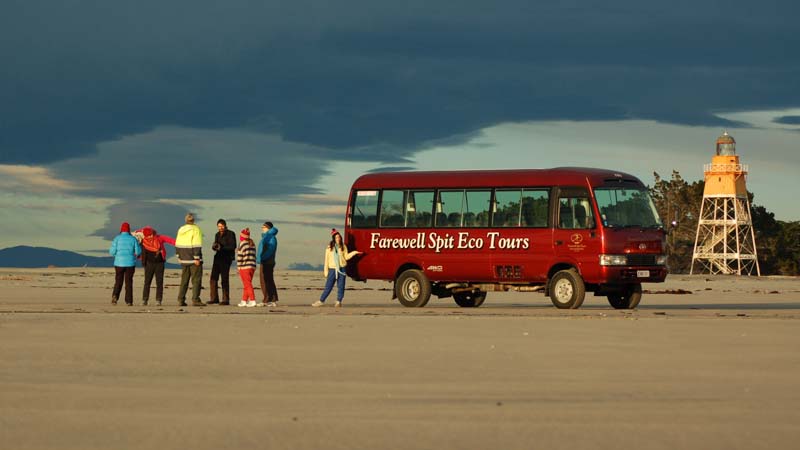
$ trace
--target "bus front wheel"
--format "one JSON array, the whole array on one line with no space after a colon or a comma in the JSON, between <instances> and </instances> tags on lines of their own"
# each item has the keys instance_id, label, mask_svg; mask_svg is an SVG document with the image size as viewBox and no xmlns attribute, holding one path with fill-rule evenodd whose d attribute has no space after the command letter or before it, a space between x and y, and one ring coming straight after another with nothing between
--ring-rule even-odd
<instances>
[{"instance_id":1,"label":"bus front wheel","mask_svg":"<svg viewBox=\"0 0 800 450\"><path fill-rule=\"evenodd\" d=\"M575 269L563 270L556 273L551 279L549 289L549 294L552 302L558 309L578 309L582 304L585 297L585 285L581 277Z\"/></svg>"},{"instance_id":2,"label":"bus front wheel","mask_svg":"<svg viewBox=\"0 0 800 450\"><path fill-rule=\"evenodd\" d=\"M641 284L637 283L626 288L626 289L623 293L611 294L607 296L610 305L616 309L635 309L638 305L642 296L642 291Z\"/></svg>"},{"instance_id":3,"label":"bus front wheel","mask_svg":"<svg viewBox=\"0 0 800 450\"><path fill-rule=\"evenodd\" d=\"M454 299L458 306L463 307L478 307L482 305L486 298L487 293L483 291L477 291L473 292L468 292L454 293L453 295Z\"/></svg>"},{"instance_id":4,"label":"bus front wheel","mask_svg":"<svg viewBox=\"0 0 800 450\"><path fill-rule=\"evenodd\" d=\"M423 307L428 303L431 293L431 283L422 271L414 269L410 269L403 272L398 278L396 282L396 296L402 305L408 307Z\"/></svg>"}]
</instances>

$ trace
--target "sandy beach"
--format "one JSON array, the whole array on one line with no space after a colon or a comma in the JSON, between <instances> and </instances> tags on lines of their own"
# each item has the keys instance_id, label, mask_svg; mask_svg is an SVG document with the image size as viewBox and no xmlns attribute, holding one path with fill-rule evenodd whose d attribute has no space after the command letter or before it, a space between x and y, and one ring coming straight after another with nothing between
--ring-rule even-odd
<instances>
[{"instance_id":1,"label":"sandy beach","mask_svg":"<svg viewBox=\"0 0 800 450\"><path fill-rule=\"evenodd\" d=\"M141 306L142 269L136 271L133 307L109 304L114 271L107 269L0 269L0 439L6 449L210 449L233 448L351 449L534 448L761 449L794 448L800 435L800 278L748 278L674 275L662 284L649 284L638 310L613 311L603 297L588 296L581 310L559 311L539 293L490 293L482 308L461 309L450 299L432 300L426 308L408 309L391 300L390 284L383 282L349 283L344 309L309 307L321 291L322 279L318 273L279 271L276 275L281 301L277 308L177 307L177 271L168 271L164 307ZM232 278L234 299L242 293L239 279Z\"/></svg>"}]
</instances>

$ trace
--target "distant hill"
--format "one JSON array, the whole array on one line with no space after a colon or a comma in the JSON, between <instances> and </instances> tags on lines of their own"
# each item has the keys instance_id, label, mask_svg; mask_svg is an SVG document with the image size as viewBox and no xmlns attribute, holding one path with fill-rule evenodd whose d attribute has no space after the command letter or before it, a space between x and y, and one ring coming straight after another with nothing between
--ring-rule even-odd
<instances>
[{"instance_id":1,"label":"distant hill","mask_svg":"<svg viewBox=\"0 0 800 450\"><path fill-rule=\"evenodd\" d=\"M321 264L317 265L313 265L308 263L300 262L290 263L288 267L289 270L308 271L322 271L323 265Z\"/></svg>"},{"instance_id":2,"label":"distant hill","mask_svg":"<svg viewBox=\"0 0 800 450\"><path fill-rule=\"evenodd\" d=\"M44 247L17 246L3 249L0 249L0 267L33 268L42 268L50 266L63 267L113 267L113 262L114 258L110 256L100 257L96 257L88 256L74 252ZM179 266L167 263L167 268L173 268Z\"/></svg>"}]
</instances>

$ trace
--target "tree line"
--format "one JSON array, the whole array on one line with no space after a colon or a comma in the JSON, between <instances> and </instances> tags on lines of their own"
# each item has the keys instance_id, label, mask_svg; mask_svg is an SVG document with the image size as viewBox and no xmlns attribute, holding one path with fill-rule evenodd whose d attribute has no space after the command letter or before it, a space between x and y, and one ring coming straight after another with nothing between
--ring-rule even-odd
<instances>
[{"instance_id":1,"label":"tree line","mask_svg":"<svg viewBox=\"0 0 800 450\"><path fill-rule=\"evenodd\" d=\"M704 181L686 182L677 171L673 171L670 180L664 179L654 171L655 183L650 189L651 196L665 226L669 231L666 240L668 263L671 273L688 273L690 268L703 195ZM751 208L751 213L756 243L756 251L762 275L800 275L800 221L786 221L776 220L773 213L768 211L765 207L753 203L753 194L748 192Z\"/></svg>"}]
</instances>

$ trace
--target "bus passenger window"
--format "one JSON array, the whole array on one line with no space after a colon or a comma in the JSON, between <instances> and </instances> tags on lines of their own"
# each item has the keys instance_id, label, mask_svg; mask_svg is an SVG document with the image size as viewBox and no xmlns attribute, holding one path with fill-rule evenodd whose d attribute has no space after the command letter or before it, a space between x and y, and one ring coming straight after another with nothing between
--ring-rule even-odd
<instances>
[{"instance_id":1,"label":"bus passenger window","mask_svg":"<svg viewBox=\"0 0 800 450\"><path fill-rule=\"evenodd\" d=\"M467 191L464 200L463 227L488 227L489 223L489 217L491 194L491 190L483 190L479 191Z\"/></svg>"},{"instance_id":2,"label":"bus passenger window","mask_svg":"<svg viewBox=\"0 0 800 450\"><path fill-rule=\"evenodd\" d=\"M495 191L495 210L493 214L493 227L516 227L520 225L520 215L521 189L509 190L501 190L499 189Z\"/></svg>"},{"instance_id":3,"label":"bus passenger window","mask_svg":"<svg viewBox=\"0 0 800 450\"><path fill-rule=\"evenodd\" d=\"M376 227L377 221L378 191L374 190L356 191L351 214L351 226L354 228L367 228Z\"/></svg>"},{"instance_id":4,"label":"bus passenger window","mask_svg":"<svg viewBox=\"0 0 800 450\"><path fill-rule=\"evenodd\" d=\"M522 195L522 203L521 226L528 227L548 227L549 193L547 190L531 190L525 189Z\"/></svg>"},{"instance_id":5,"label":"bus passenger window","mask_svg":"<svg viewBox=\"0 0 800 450\"><path fill-rule=\"evenodd\" d=\"M433 191L410 191L408 194L408 199L406 207L406 227L432 227L432 217Z\"/></svg>"},{"instance_id":6,"label":"bus passenger window","mask_svg":"<svg viewBox=\"0 0 800 450\"><path fill-rule=\"evenodd\" d=\"M405 227L405 221L403 213L403 209L405 204L405 191L386 190L382 192L381 205L380 225L383 227Z\"/></svg>"},{"instance_id":7,"label":"bus passenger window","mask_svg":"<svg viewBox=\"0 0 800 450\"><path fill-rule=\"evenodd\" d=\"M462 205L464 191L458 191L439 191L438 201L436 207L437 211L436 218L436 227L461 227Z\"/></svg>"}]
</instances>

